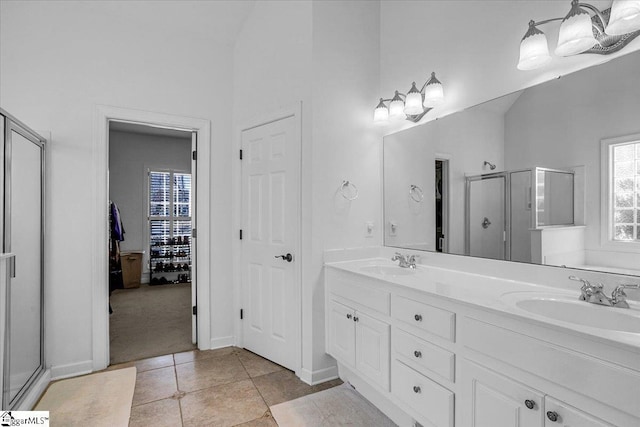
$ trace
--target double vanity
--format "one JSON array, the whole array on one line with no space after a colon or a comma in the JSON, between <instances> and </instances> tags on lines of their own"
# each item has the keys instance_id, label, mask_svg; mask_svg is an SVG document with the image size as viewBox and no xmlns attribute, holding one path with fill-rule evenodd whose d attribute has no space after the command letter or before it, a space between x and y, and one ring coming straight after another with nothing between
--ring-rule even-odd
<instances>
[{"instance_id":1,"label":"double vanity","mask_svg":"<svg viewBox=\"0 0 640 427\"><path fill-rule=\"evenodd\" d=\"M640 427L640 304L628 300L629 308L606 307L580 300L580 285L567 279L561 288L534 284L527 278L516 279L461 271L447 267L419 264L402 268L387 257L325 263L326 351L338 361L340 375L398 424L444 427L462 426L491 427L567 426L578 427L607 426Z\"/></svg>"}]
</instances>

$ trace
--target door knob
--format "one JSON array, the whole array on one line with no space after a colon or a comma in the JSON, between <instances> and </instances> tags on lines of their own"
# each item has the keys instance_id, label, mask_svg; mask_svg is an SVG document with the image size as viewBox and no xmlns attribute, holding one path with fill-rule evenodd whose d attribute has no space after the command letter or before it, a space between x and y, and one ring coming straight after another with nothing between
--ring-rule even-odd
<instances>
[{"instance_id":1,"label":"door knob","mask_svg":"<svg viewBox=\"0 0 640 427\"><path fill-rule=\"evenodd\" d=\"M292 262L293 258L293 256L289 253L285 254L287 255L283 255L275 256L275 258L282 258L282 259L287 261L288 262Z\"/></svg>"}]
</instances>

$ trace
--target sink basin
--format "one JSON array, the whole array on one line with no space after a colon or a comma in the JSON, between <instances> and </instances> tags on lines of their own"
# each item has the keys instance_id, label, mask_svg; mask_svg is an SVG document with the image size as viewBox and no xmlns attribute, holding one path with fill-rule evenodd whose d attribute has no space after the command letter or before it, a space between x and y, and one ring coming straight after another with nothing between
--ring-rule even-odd
<instances>
[{"instance_id":1,"label":"sink basin","mask_svg":"<svg viewBox=\"0 0 640 427\"><path fill-rule=\"evenodd\" d=\"M411 275L415 274L415 270L408 268L403 268L396 266L390 266L373 265L369 266L365 266L360 268L361 272L376 274L386 276L402 276Z\"/></svg>"},{"instance_id":2,"label":"sink basin","mask_svg":"<svg viewBox=\"0 0 640 427\"><path fill-rule=\"evenodd\" d=\"M560 321L600 329L623 332L640 333L640 312L633 308L627 309L602 306L578 300L577 295L574 299L566 295L549 295L521 292L523 293L510 293L503 295L503 300L514 305L518 308L533 314Z\"/></svg>"}]
</instances>

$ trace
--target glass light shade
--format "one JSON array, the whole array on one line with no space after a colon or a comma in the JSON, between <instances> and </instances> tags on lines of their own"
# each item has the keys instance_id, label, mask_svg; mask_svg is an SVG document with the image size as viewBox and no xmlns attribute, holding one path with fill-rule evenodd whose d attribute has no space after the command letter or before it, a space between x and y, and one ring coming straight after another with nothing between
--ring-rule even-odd
<instances>
[{"instance_id":1,"label":"glass light shade","mask_svg":"<svg viewBox=\"0 0 640 427\"><path fill-rule=\"evenodd\" d=\"M425 107L434 107L442 103L444 99L443 87L440 81L435 77L435 73L432 71L430 80L427 83L424 90L424 99L423 103Z\"/></svg>"},{"instance_id":2,"label":"glass light shade","mask_svg":"<svg viewBox=\"0 0 640 427\"><path fill-rule=\"evenodd\" d=\"M384 104L382 99L380 99L380 102L374 111L374 123L377 124L385 124L388 122L389 116L389 111L385 104Z\"/></svg>"},{"instance_id":3,"label":"glass light shade","mask_svg":"<svg viewBox=\"0 0 640 427\"><path fill-rule=\"evenodd\" d=\"M533 26L530 26L529 30L522 40L520 47L520 55L517 67L520 70L531 70L539 68L545 65L551 61L551 57L548 50L548 44L547 39L544 33Z\"/></svg>"},{"instance_id":4,"label":"glass light shade","mask_svg":"<svg viewBox=\"0 0 640 427\"><path fill-rule=\"evenodd\" d=\"M405 118L404 109L404 102L396 90L394 98L391 101L389 105L389 117L393 119Z\"/></svg>"},{"instance_id":5,"label":"glass light shade","mask_svg":"<svg viewBox=\"0 0 640 427\"><path fill-rule=\"evenodd\" d=\"M615 0L612 5L609 22L606 28L605 32L610 35L622 35L640 30L640 0Z\"/></svg>"},{"instance_id":6,"label":"glass light shade","mask_svg":"<svg viewBox=\"0 0 640 427\"><path fill-rule=\"evenodd\" d=\"M414 81L411 88L406 97L405 104L404 113L408 115L416 115L420 114L424 111L422 103L422 95L417 89Z\"/></svg>"},{"instance_id":7,"label":"glass light shade","mask_svg":"<svg viewBox=\"0 0 640 427\"><path fill-rule=\"evenodd\" d=\"M584 11L577 6L577 2L574 2L571 10L561 23L558 40L558 44L555 50L555 54L559 56L569 56L581 53L591 48L598 43L593 34L591 17L588 12Z\"/></svg>"}]
</instances>

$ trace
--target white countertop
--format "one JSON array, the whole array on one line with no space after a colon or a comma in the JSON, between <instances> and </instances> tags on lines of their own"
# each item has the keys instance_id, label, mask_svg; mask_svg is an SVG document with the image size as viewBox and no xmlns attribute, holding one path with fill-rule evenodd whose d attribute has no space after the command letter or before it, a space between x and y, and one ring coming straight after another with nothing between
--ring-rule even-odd
<instances>
[{"instance_id":1,"label":"white countertop","mask_svg":"<svg viewBox=\"0 0 640 427\"><path fill-rule=\"evenodd\" d=\"M362 275L448 299L457 302L466 304L535 322L544 326L577 334L600 341L604 340L611 344L617 344L636 352L640 352L640 333L620 331L557 320L519 308L514 304L514 294L526 292L541 296L575 301L580 294L580 283L576 283L575 291L549 286L535 284L522 281L505 279L419 264L412 275L392 275L363 271L363 267L371 266L400 267L386 258L370 258L355 260L324 263L327 267ZM581 302L588 305L595 317L599 310L614 310L622 316L629 315L634 322L640 322L640 303L629 301L630 309L607 307Z\"/></svg>"}]
</instances>

